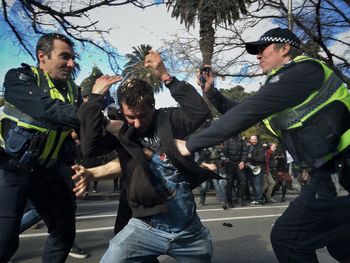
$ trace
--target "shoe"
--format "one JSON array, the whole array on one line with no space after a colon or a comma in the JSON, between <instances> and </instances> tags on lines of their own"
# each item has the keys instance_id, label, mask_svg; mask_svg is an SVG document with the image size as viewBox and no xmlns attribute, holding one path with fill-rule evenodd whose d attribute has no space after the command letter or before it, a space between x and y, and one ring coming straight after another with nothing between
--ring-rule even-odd
<instances>
[{"instance_id":1,"label":"shoe","mask_svg":"<svg viewBox=\"0 0 350 263\"><path fill-rule=\"evenodd\" d=\"M231 208L235 208L235 205L234 204L230 202L229 204L228 202L228 207Z\"/></svg>"},{"instance_id":2,"label":"shoe","mask_svg":"<svg viewBox=\"0 0 350 263\"><path fill-rule=\"evenodd\" d=\"M87 252L86 254L85 251L77 246L76 244L73 244L73 246L70 251L69 254L69 256L76 258L78 258L82 259L86 258L90 256Z\"/></svg>"},{"instance_id":3,"label":"shoe","mask_svg":"<svg viewBox=\"0 0 350 263\"><path fill-rule=\"evenodd\" d=\"M243 207L247 206L249 204L245 201L243 199L240 203L240 206Z\"/></svg>"},{"instance_id":4,"label":"shoe","mask_svg":"<svg viewBox=\"0 0 350 263\"><path fill-rule=\"evenodd\" d=\"M97 190L95 189L93 189L93 193L97 193Z\"/></svg>"},{"instance_id":5,"label":"shoe","mask_svg":"<svg viewBox=\"0 0 350 263\"><path fill-rule=\"evenodd\" d=\"M204 202L199 202L200 207L201 206L205 206Z\"/></svg>"},{"instance_id":6,"label":"shoe","mask_svg":"<svg viewBox=\"0 0 350 263\"><path fill-rule=\"evenodd\" d=\"M249 203L252 205L262 205L261 201L253 201Z\"/></svg>"},{"instance_id":7,"label":"shoe","mask_svg":"<svg viewBox=\"0 0 350 263\"><path fill-rule=\"evenodd\" d=\"M220 202L221 206L224 210L227 210L227 204L224 202Z\"/></svg>"},{"instance_id":8,"label":"shoe","mask_svg":"<svg viewBox=\"0 0 350 263\"><path fill-rule=\"evenodd\" d=\"M268 198L267 200L266 198L266 203L277 203L277 201L276 200L272 198Z\"/></svg>"},{"instance_id":9,"label":"shoe","mask_svg":"<svg viewBox=\"0 0 350 263\"><path fill-rule=\"evenodd\" d=\"M283 196L280 200L280 202L286 202L286 198L284 197Z\"/></svg>"},{"instance_id":10,"label":"shoe","mask_svg":"<svg viewBox=\"0 0 350 263\"><path fill-rule=\"evenodd\" d=\"M40 223L37 223L35 224L30 228L35 229L40 229L41 227Z\"/></svg>"}]
</instances>

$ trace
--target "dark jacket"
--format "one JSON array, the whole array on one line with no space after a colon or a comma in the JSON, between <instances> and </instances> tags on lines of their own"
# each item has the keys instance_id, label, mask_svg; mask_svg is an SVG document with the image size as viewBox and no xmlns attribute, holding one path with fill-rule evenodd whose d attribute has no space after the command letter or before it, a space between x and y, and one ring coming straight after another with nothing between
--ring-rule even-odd
<instances>
[{"instance_id":1,"label":"dark jacket","mask_svg":"<svg viewBox=\"0 0 350 263\"><path fill-rule=\"evenodd\" d=\"M242 162L246 163L247 161L248 148L247 147L246 142L245 142L237 136L238 137L233 137L224 142L224 152L225 156L230 159L228 160L231 162L238 163Z\"/></svg>"},{"instance_id":2,"label":"dark jacket","mask_svg":"<svg viewBox=\"0 0 350 263\"><path fill-rule=\"evenodd\" d=\"M186 144L187 147L190 152L195 152L199 150L221 142L244 131L258 122L275 113L302 103L310 94L319 89L322 85L324 77L324 72L321 66L311 62L304 62L302 63L290 63L290 67L282 72L277 73L273 79L265 83L254 95L250 96L240 103L227 98L216 89L207 94L208 98L218 111L223 115L208 128L191 137Z\"/></svg>"},{"instance_id":3,"label":"dark jacket","mask_svg":"<svg viewBox=\"0 0 350 263\"><path fill-rule=\"evenodd\" d=\"M62 101L57 99L52 99L48 90L48 88L38 87L36 76L32 71L30 66L22 63L22 67L9 70L6 75L4 83L5 91L4 97L7 102L13 105L18 109L29 115L40 122L47 123L54 126L64 126L74 128L79 128L79 122L76 115L81 99L77 100L74 105ZM66 98L66 87L65 83L60 84L58 83L54 83L57 90ZM41 81L41 86L47 84L45 81ZM42 70L39 70L39 74L43 74ZM80 96L80 89L78 89L78 93Z\"/></svg>"},{"instance_id":4,"label":"dark jacket","mask_svg":"<svg viewBox=\"0 0 350 263\"><path fill-rule=\"evenodd\" d=\"M253 165L258 165L263 167L261 168L265 167L265 150L264 146L259 143L255 144L257 145L249 145L248 148L248 162L249 162Z\"/></svg>"},{"instance_id":5,"label":"dark jacket","mask_svg":"<svg viewBox=\"0 0 350 263\"><path fill-rule=\"evenodd\" d=\"M81 102L80 94L80 90L77 86L77 97L73 104L66 103L58 99L52 99L49 92L48 83L42 70L38 68L40 79L40 87L38 87L38 81L30 66L23 63L20 68L10 69L6 74L4 82L5 91L4 96L6 102L14 106L19 110L27 114L41 123L43 123L49 127L55 127L59 130L61 127L77 129L79 128L79 121L76 114L78 107ZM75 144L70 135L65 140L60 150L59 159L68 163L75 159ZM66 82L61 82L59 83L54 83L56 88L65 99L67 99L67 86ZM2 135L4 139L9 131L10 126L13 122L8 119L2 119Z\"/></svg>"},{"instance_id":6,"label":"dark jacket","mask_svg":"<svg viewBox=\"0 0 350 263\"><path fill-rule=\"evenodd\" d=\"M95 95L89 96L89 101L83 104L78 113L78 116L81 121L81 127L82 149L84 154L88 156L93 155L95 150L106 145L114 144L117 148L127 191L129 205L133 212L133 217L141 217L153 215L167 211L167 207L164 195L156 191L149 179L152 173L150 169L142 148L136 136L136 129L125 124L122 128L119 135L119 140L109 135L104 136L103 126L104 122L101 112L103 99L103 96ZM218 178L218 175L207 170L200 168L191 157L183 157L177 150L174 143L174 138L179 139L184 139L204 122L210 114L209 108L194 88L186 82L180 82L175 77L168 87L175 100L182 106L178 108L163 108L156 110L153 125L167 156L181 173L186 176L192 188L196 187L202 182L210 178Z\"/></svg>"}]
</instances>

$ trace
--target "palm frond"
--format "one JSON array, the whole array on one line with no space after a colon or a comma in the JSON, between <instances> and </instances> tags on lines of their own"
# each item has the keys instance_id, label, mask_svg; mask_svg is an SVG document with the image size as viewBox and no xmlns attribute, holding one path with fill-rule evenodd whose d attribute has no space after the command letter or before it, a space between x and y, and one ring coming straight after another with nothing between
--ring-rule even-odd
<instances>
[{"instance_id":1,"label":"palm frond","mask_svg":"<svg viewBox=\"0 0 350 263\"><path fill-rule=\"evenodd\" d=\"M150 45L141 44L140 46L134 47L132 53L125 54L128 61L125 65L122 74L125 81L131 78L140 78L145 80L149 82L153 88L155 93L159 92L163 89L163 85L156 76L153 75L152 71L144 66L144 61L145 57L152 48Z\"/></svg>"}]
</instances>

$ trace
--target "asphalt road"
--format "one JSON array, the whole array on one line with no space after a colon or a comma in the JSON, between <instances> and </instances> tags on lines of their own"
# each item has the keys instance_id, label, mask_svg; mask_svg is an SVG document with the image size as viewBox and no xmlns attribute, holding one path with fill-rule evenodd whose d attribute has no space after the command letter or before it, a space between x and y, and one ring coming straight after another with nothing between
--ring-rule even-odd
<instances>
[{"instance_id":1,"label":"asphalt road","mask_svg":"<svg viewBox=\"0 0 350 263\"><path fill-rule=\"evenodd\" d=\"M237 208L224 210L218 206L215 195L212 195L207 198L207 205L203 207L198 207L198 213L204 224L211 232L214 242L214 255L213 262L222 263L273 263L277 262L274 256L269 240L269 234L275 220L287 208L288 202L296 196L287 196L287 203L279 203L265 206ZM113 237L113 229L116 212L117 200L101 200L99 201L93 200L83 201L78 201L77 220L77 234L76 241L78 245L90 254L90 257L85 259L79 259L68 257L67 262L69 263L88 262L98 262L108 245L108 241ZM20 246L12 261L17 262L32 263L41 262L41 256L46 236L46 228L43 223L40 229L29 229L20 236ZM330 257L325 249L318 250L319 259L321 263L331 263L336 262ZM171 263L176 261L166 256L160 256L160 262L165 263ZM224 223L231 223L232 227L223 226Z\"/></svg>"}]
</instances>

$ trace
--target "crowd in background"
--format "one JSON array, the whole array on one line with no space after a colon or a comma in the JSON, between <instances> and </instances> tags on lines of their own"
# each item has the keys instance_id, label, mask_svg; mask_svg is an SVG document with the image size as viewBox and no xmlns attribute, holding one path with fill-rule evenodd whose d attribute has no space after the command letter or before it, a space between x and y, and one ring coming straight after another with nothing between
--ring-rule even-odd
<instances>
[{"instance_id":1,"label":"crowd in background","mask_svg":"<svg viewBox=\"0 0 350 263\"><path fill-rule=\"evenodd\" d=\"M211 188L215 191L219 202L223 209L232 208L239 206L243 207L249 205L262 205L286 201L286 196L287 190L295 190L292 183L293 179L299 183L300 189L304 188L308 182L309 178L308 169L307 165L295 165L287 152L282 146L274 142L260 142L257 135L252 135L248 139L238 136L233 137L219 145L205 149L196 153L197 161L203 167L218 173L225 180L218 180L214 179L203 183L199 188L199 205L204 207L205 203L206 192ZM281 194L276 198L276 192Z\"/></svg>"}]
</instances>

